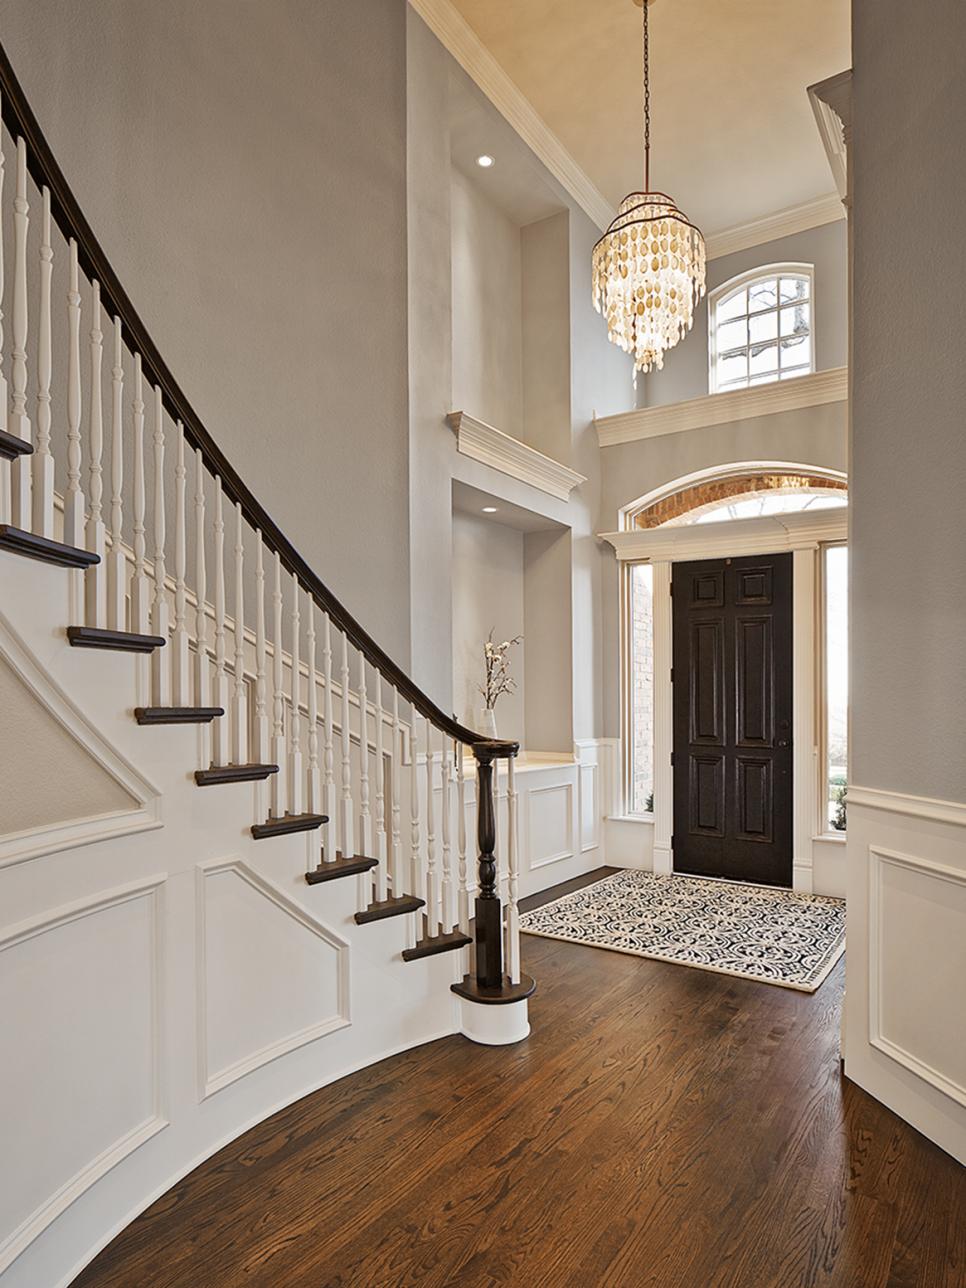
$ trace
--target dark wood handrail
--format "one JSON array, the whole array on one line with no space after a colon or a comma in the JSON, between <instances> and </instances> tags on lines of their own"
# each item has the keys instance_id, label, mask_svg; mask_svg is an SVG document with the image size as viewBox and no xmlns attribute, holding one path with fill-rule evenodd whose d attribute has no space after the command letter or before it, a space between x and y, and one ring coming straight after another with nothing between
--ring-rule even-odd
<instances>
[{"instance_id":1,"label":"dark wood handrail","mask_svg":"<svg viewBox=\"0 0 966 1288\"><path fill-rule=\"evenodd\" d=\"M208 471L219 476L227 498L239 505L247 522L261 533L268 547L280 556L281 562L367 659L417 711L452 738L471 747L486 743L490 756L513 757L519 750L518 742L493 742L442 711L374 640L327 587L250 490L202 422L174 378L111 265L72 192L17 79L5 50L0 44L0 92L2 96L2 119L15 139L22 136L26 145L28 170L38 187L49 188L52 216L63 234L77 243L79 264L89 279L99 282L102 302L111 316L119 318L129 350L139 353L149 381L161 389L163 405L173 419L182 422L189 444L200 451Z\"/></svg>"}]
</instances>

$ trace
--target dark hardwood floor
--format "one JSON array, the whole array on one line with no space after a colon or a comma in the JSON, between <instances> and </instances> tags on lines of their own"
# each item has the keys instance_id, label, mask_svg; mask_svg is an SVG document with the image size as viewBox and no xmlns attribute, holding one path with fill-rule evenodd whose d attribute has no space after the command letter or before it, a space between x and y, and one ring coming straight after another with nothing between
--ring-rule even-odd
<instances>
[{"instance_id":1,"label":"dark hardwood floor","mask_svg":"<svg viewBox=\"0 0 966 1288\"><path fill-rule=\"evenodd\" d=\"M560 942L524 937L524 962L540 986L531 1002L532 1036L514 1048L484 1048L454 1036L373 1066L298 1102L226 1147L151 1207L75 1281L76 1288L366 1288L493 1285L656 1288L962 1288L966 1281L966 1171L840 1075L837 1043L843 964L814 995Z\"/></svg>"}]
</instances>

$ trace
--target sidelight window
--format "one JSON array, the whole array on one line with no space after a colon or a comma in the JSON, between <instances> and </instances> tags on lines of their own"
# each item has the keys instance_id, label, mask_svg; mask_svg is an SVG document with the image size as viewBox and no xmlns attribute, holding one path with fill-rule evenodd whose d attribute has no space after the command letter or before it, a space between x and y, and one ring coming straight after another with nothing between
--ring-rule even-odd
<instances>
[{"instance_id":1,"label":"sidelight window","mask_svg":"<svg viewBox=\"0 0 966 1288\"><path fill-rule=\"evenodd\" d=\"M633 564L628 568L626 576L626 625L628 646L625 654L629 664L625 668L625 710L627 734L626 799L628 812L632 814L649 814L653 812L653 713L654 679L653 666L652 569L649 564Z\"/></svg>"},{"instance_id":2,"label":"sidelight window","mask_svg":"<svg viewBox=\"0 0 966 1288\"><path fill-rule=\"evenodd\" d=\"M824 547L822 572L823 592L823 629L825 793L826 829L832 832L844 832L846 828L847 802L848 702L848 547L842 544Z\"/></svg>"},{"instance_id":3,"label":"sidelight window","mask_svg":"<svg viewBox=\"0 0 966 1288\"><path fill-rule=\"evenodd\" d=\"M775 382L807 374L814 370L813 318L814 277L811 265L773 265L733 279L711 293L709 300L709 328L710 392L715 393Z\"/></svg>"}]
</instances>

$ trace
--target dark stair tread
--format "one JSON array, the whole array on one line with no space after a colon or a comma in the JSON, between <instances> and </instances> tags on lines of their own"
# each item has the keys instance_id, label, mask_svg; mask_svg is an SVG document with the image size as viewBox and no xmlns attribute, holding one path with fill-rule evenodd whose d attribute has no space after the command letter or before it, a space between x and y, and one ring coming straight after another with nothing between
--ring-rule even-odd
<instances>
[{"instance_id":1,"label":"dark stair tread","mask_svg":"<svg viewBox=\"0 0 966 1288\"><path fill-rule=\"evenodd\" d=\"M396 898L389 898L384 901L376 901L363 911L355 913L355 921L360 925L416 911L425 905L425 901L415 896L403 895Z\"/></svg>"},{"instance_id":2,"label":"dark stair tread","mask_svg":"<svg viewBox=\"0 0 966 1288\"><path fill-rule=\"evenodd\" d=\"M0 457L9 460L13 460L22 455L28 455L34 453L34 446L20 438L5 431L0 431Z\"/></svg>"},{"instance_id":3,"label":"dark stair tread","mask_svg":"<svg viewBox=\"0 0 966 1288\"><path fill-rule=\"evenodd\" d=\"M130 652L141 654L154 652L155 648L165 646L166 640L160 636L83 626L69 626L66 631L71 646Z\"/></svg>"},{"instance_id":4,"label":"dark stair tread","mask_svg":"<svg viewBox=\"0 0 966 1288\"><path fill-rule=\"evenodd\" d=\"M0 549L5 549L17 554L44 562L68 568L82 569L101 562L97 554L32 533L23 530L8 524L0 524Z\"/></svg>"},{"instance_id":5,"label":"dark stair tread","mask_svg":"<svg viewBox=\"0 0 966 1288\"><path fill-rule=\"evenodd\" d=\"M271 764L235 764L224 766L213 766L206 770L195 771L195 781L200 786L215 785L227 783L264 780L271 774L278 772L278 766Z\"/></svg>"},{"instance_id":6,"label":"dark stair tread","mask_svg":"<svg viewBox=\"0 0 966 1288\"><path fill-rule=\"evenodd\" d=\"M449 951L457 950L472 944L473 939L456 928L455 930L419 940L415 947L403 950L402 956L405 961L411 961Z\"/></svg>"},{"instance_id":7,"label":"dark stair tread","mask_svg":"<svg viewBox=\"0 0 966 1288\"><path fill-rule=\"evenodd\" d=\"M347 876L360 874L370 870L378 865L378 860L367 856L357 855L346 858L339 855L334 861L328 862L323 861L315 870L306 874L306 881L310 884L317 884Z\"/></svg>"},{"instance_id":8,"label":"dark stair tread","mask_svg":"<svg viewBox=\"0 0 966 1288\"><path fill-rule=\"evenodd\" d=\"M276 818L270 818L264 823L256 824L251 827L251 834L256 839L265 839L270 837L314 830L320 827L328 821L327 816L321 814L307 813L289 814Z\"/></svg>"},{"instance_id":9,"label":"dark stair tread","mask_svg":"<svg viewBox=\"0 0 966 1288\"><path fill-rule=\"evenodd\" d=\"M451 991L469 1001L486 1004L509 1004L527 998L533 994L537 986L533 978L525 974L521 974L521 981L515 985L507 975L503 975L501 984L498 988L481 987L472 974L468 974L460 981L451 985Z\"/></svg>"},{"instance_id":10,"label":"dark stair tread","mask_svg":"<svg viewBox=\"0 0 966 1288\"><path fill-rule=\"evenodd\" d=\"M140 725L210 723L214 718L224 716L223 707L139 707L134 709L135 718Z\"/></svg>"}]
</instances>

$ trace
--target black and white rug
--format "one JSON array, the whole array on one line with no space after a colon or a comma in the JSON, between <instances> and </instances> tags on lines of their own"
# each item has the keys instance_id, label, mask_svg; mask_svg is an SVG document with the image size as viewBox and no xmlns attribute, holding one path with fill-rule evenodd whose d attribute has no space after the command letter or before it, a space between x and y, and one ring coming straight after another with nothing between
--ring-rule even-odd
<instances>
[{"instance_id":1,"label":"black and white rug","mask_svg":"<svg viewBox=\"0 0 966 1288\"><path fill-rule=\"evenodd\" d=\"M758 886L631 870L624 870L520 916L524 932L737 976L807 992L815 992L840 957L845 948L845 903L841 900Z\"/></svg>"}]
</instances>

